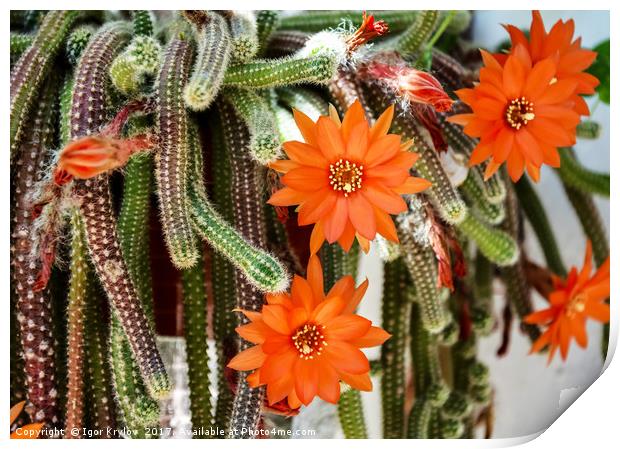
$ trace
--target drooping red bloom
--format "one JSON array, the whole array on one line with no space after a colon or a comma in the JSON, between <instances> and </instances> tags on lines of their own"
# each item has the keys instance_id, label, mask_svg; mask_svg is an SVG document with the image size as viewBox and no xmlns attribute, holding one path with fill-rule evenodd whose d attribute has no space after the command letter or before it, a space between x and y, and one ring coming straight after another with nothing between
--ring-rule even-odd
<instances>
[{"instance_id":1,"label":"drooping red bloom","mask_svg":"<svg viewBox=\"0 0 620 449\"><path fill-rule=\"evenodd\" d=\"M152 143L147 136L138 136L126 139L119 139L104 135L92 135L79 138L71 142L61 151L60 156L54 176L55 184L62 185L72 178L85 179L91 178L108 171L124 166L132 154L151 148Z\"/></svg>"},{"instance_id":2,"label":"drooping red bloom","mask_svg":"<svg viewBox=\"0 0 620 449\"><path fill-rule=\"evenodd\" d=\"M367 74L389 86L401 97L410 102L432 106L437 112L446 112L451 109L453 101L447 94L437 79L429 73L409 67L404 64L392 65L374 61L366 67Z\"/></svg>"},{"instance_id":3,"label":"drooping red bloom","mask_svg":"<svg viewBox=\"0 0 620 449\"><path fill-rule=\"evenodd\" d=\"M352 52L367 42L377 37L387 34L389 30L388 24L382 20L376 21L373 15L368 16L365 10L362 17L362 22L359 28L346 40L348 52Z\"/></svg>"},{"instance_id":4,"label":"drooping red bloom","mask_svg":"<svg viewBox=\"0 0 620 449\"><path fill-rule=\"evenodd\" d=\"M573 39L575 28L573 19L566 21L558 20L553 26L550 31L546 32L540 11L532 11L532 19L529 40L521 30L512 25L504 25L510 35L513 51L519 44L528 50L533 64L550 57L555 58L557 66L555 76L558 81L569 81L576 85L571 99L574 111L581 115L589 115L589 107L581 95L591 95L595 93L595 89L599 84L599 80L594 76L584 71L596 60L597 52L581 48L581 37ZM500 54L495 57L502 63L506 61L507 55Z\"/></svg>"},{"instance_id":5,"label":"drooping red bloom","mask_svg":"<svg viewBox=\"0 0 620 449\"><path fill-rule=\"evenodd\" d=\"M572 146L576 140L576 127L579 122L579 115L573 110L574 80L557 80L557 58L550 57L534 63L525 47L519 44L507 58L503 67L492 54L481 50L484 66L480 70L480 83L473 88L461 89L456 92L460 99L472 108L472 113L454 115L447 120L462 125L466 134L480 139L470 158L469 165L477 165L490 158L484 178L492 176L502 164L506 163L508 173L513 181L517 181L526 169L534 181L539 181L541 164L557 167L560 163L557 147Z\"/></svg>"},{"instance_id":6,"label":"drooping red bloom","mask_svg":"<svg viewBox=\"0 0 620 449\"><path fill-rule=\"evenodd\" d=\"M562 360L566 359L571 341L574 338L579 346L586 347L588 342L586 330L586 319L592 319L604 323L609 322L610 316L610 306L605 301L610 295L610 284L609 257L592 276L592 247L590 241L588 241L582 270L578 273L576 267L572 268L567 278L563 279L553 275L553 284L554 289L547 297L551 307L533 313L524 318L524 322L532 324L538 324L546 327L545 331L532 346L531 353L538 352L548 345L550 349L548 359L550 363L559 347Z\"/></svg>"},{"instance_id":7,"label":"drooping red bloom","mask_svg":"<svg viewBox=\"0 0 620 449\"><path fill-rule=\"evenodd\" d=\"M327 294L324 293L323 274L318 257L314 255L309 259L307 279L295 275L290 293L266 294L267 303L260 312L242 311L251 322L236 329L239 336L256 345L238 354L229 362L228 367L241 371L254 371L247 378L251 387L266 385L269 404L273 405L286 398L291 409L298 409L302 404L307 405L317 396L328 402L337 403L340 396L340 380L358 390L372 391L368 359L360 349L380 345L391 335L354 312L368 287L368 280L356 288L352 277L348 275L340 279Z\"/></svg>"}]
</instances>

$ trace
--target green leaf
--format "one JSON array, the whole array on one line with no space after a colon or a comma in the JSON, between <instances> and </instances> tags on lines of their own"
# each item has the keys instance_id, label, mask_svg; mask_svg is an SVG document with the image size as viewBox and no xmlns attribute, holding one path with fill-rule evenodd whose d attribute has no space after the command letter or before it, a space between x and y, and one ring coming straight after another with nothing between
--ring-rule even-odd
<instances>
[{"instance_id":1,"label":"green leaf","mask_svg":"<svg viewBox=\"0 0 620 449\"><path fill-rule=\"evenodd\" d=\"M587 71L598 78L601 84L596 88L600 100L607 104L610 104L610 40L608 39L600 43L593 49L598 55L596 60Z\"/></svg>"}]
</instances>

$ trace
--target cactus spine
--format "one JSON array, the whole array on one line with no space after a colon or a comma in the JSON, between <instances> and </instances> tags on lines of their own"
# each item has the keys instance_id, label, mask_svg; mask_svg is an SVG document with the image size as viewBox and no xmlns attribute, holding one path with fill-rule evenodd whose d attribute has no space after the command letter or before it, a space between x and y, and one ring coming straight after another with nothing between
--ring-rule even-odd
<instances>
[{"instance_id":1,"label":"cactus spine","mask_svg":"<svg viewBox=\"0 0 620 449\"><path fill-rule=\"evenodd\" d=\"M230 24L230 30L232 46L231 55L232 62L245 62L253 58L257 53L259 49L259 41L256 18L252 11L244 10L237 10L232 12L229 20Z\"/></svg>"}]
</instances>

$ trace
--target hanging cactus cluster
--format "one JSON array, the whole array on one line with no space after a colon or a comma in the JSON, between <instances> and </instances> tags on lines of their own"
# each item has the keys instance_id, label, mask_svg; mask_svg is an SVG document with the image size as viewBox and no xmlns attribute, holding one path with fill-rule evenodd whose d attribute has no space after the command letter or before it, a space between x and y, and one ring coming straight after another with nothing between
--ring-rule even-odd
<instances>
[{"instance_id":1,"label":"hanging cactus cluster","mask_svg":"<svg viewBox=\"0 0 620 449\"><path fill-rule=\"evenodd\" d=\"M165 404L175 386L160 353L157 335L172 333L185 339L192 433L185 436L250 438L273 429L290 429L290 420L316 396L338 404L338 418L346 438L368 438L361 392L371 389L370 372L380 389L384 438L467 438L492 417L493 391L487 367L478 359L477 340L502 327L509 330L512 316L535 345L559 345L533 317L532 293L567 275L553 231L535 190L526 176L515 182L512 156L508 156L507 170L479 157L487 137L467 131L480 125L464 124L457 114L476 115L478 104L462 90L473 87L483 61L462 45L472 18L467 11L326 11L293 14L274 11L18 11L11 14L10 160L11 164L11 402L25 401L28 418L65 438L94 437L157 438L164 434ZM608 267L609 245L592 195L609 196L609 175L586 170L571 149L562 148L555 170L592 245L597 266ZM382 257L384 277L379 328L355 314L368 283L355 287L360 249L367 253L371 243ZM532 225L548 267L534 266L523 249L525 218ZM495 319L493 284L496 279L506 286L504 322ZM534 114L525 110L506 117L517 130L535 123ZM600 133L597 123L583 120L573 132L591 139ZM381 345L380 359L369 362L359 348ZM525 162L529 176L537 181L535 166ZM509 344L504 330L503 354Z\"/></svg>"}]
</instances>

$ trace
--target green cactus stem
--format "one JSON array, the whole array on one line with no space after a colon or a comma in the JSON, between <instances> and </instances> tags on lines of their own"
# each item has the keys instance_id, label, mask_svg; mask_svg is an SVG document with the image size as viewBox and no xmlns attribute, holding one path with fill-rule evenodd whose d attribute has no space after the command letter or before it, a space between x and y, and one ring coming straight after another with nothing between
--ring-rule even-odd
<instances>
[{"instance_id":1,"label":"green cactus stem","mask_svg":"<svg viewBox=\"0 0 620 449\"><path fill-rule=\"evenodd\" d=\"M280 158L281 154L281 147L277 132L275 118L265 98L248 89L234 88L229 88L224 91L224 96L229 103L233 105L237 114L243 119L250 133L250 153L255 160L263 166Z\"/></svg>"},{"instance_id":2,"label":"green cactus stem","mask_svg":"<svg viewBox=\"0 0 620 449\"><path fill-rule=\"evenodd\" d=\"M189 76L193 53L193 49L190 41L174 38L167 46L158 79L158 97L157 130L159 138L159 147L155 157L157 188L161 221L167 248L173 263L179 269L191 268L198 260L197 239L191 224L188 199L188 174L191 163L188 158L189 152L188 117L182 95L183 88Z\"/></svg>"},{"instance_id":3,"label":"green cactus stem","mask_svg":"<svg viewBox=\"0 0 620 449\"><path fill-rule=\"evenodd\" d=\"M78 27L70 33L67 39L65 51L68 60L70 64L75 65L77 64L81 54L88 44L89 41L95 31L93 27L86 25Z\"/></svg>"},{"instance_id":4,"label":"green cactus stem","mask_svg":"<svg viewBox=\"0 0 620 449\"><path fill-rule=\"evenodd\" d=\"M298 31L294 31L275 31L269 38L266 44L265 55L272 58L292 55L304 47L311 35L307 33Z\"/></svg>"},{"instance_id":5,"label":"green cactus stem","mask_svg":"<svg viewBox=\"0 0 620 449\"><path fill-rule=\"evenodd\" d=\"M510 266L515 264L519 258L520 253L519 248L514 238L502 231L486 224L474 215L469 213L463 222L457 225L458 230L470 239L474 241L481 253L491 261L499 266Z\"/></svg>"},{"instance_id":6,"label":"green cactus stem","mask_svg":"<svg viewBox=\"0 0 620 449\"><path fill-rule=\"evenodd\" d=\"M514 185L514 189L517 196L520 206L531 225L536 235L544 255L548 268L556 274L560 276L566 276L567 272L554 234L549 222L543 205L534 188L528 178L524 176Z\"/></svg>"},{"instance_id":7,"label":"green cactus stem","mask_svg":"<svg viewBox=\"0 0 620 449\"><path fill-rule=\"evenodd\" d=\"M601 125L597 122L589 120L582 120L577 126L576 131L577 137L585 139L596 139L600 137L601 131Z\"/></svg>"},{"instance_id":8,"label":"green cactus stem","mask_svg":"<svg viewBox=\"0 0 620 449\"><path fill-rule=\"evenodd\" d=\"M133 30L135 36L153 36L153 18L150 11L144 10L133 10L132 13Z\"/></svg>"},{"instance_id":9,"label":"green cactus stem","mask_svg":"<svg viewBox=\"0 0 620 449\"><path fill-rule=\"evenodd\" d=\"M322 263L324 271L324 279L325 287L327 291L341 278L346 275L350 275L355 278L357 274L359 248L356 244L347 254L337 245L324 245L321 251ZM352 439L362 439L367 438L367 433L361 397L359 390L349 389L342 392L338 407L338 413L339 419L345 438Z\"/></svg>"},{"instance_id":10,"label":"green cactus stem","mask_svg":"<svg viewBox=\"0 0 620 449\"><path fill-rule=\"evenodd\" d=\"M154 398L165 397L169 392L170 384L142 305L132 281L122 254L117 235L117 225L112 206L108 174L104 174L96 178L74 181L74 195L78 200L86 228L86 233L90 254L97 273L109 299L118 315L132 348L144 380ZM76 81L72 97L71 124L71 138L74 139L91 133L103 125L104 113L107 103L106 92L104 88L109 67L114 57L128 40L129 34L127 26L121 23L115 23L102 28L91 40L80 60L76 72Z\"/></svg>"},{"instance_id":11,"label":"green cactus stem","mask_svg":"<svg viewBox=\"0 0 620 449\"><path fill-rule=\"evenodd\" d=\"M359 10L332 10L330 11L305 11L301 13L284 17L281 20L277 30L297 30L312 33L338 27L344 22L350 22L356 26L360 25L363 11ZM377 20L385 20L389 25L391 33L398 33L408 28L415 19L419 12L412 10L400 10L398 11L368 11L368 14L373 14Z\"/></svg>"},{"instance_id":12,"label":"green cactus stem","mask_svg":"<svg viewBox=\"0 0 620 449\"><path fill-rule=\"evenodd\" d=\"M258 43L259 48L258 53L260 55L264 55L269 39L276 28L278 27L280 19L280 14L278 11L270 10L260 10L256 15L256 23Z\"/></svg>"},{"instance_id":13,"label":"green cactus stem","mask_svg":"<svg viewBox=\"0 0 620 449\"><path fill-rule=\"evenodd\" d=\"M10 60L11 68L21 56L32 44L34 40L34 35L25 33L21 33L11 32L10 37Z\"/></svg>"},{"instance_id":14,"label":"green cactus stem","mask_svg":"<svg viewBox=\"0 0 620 449\"><path fill-rule=\"evenodd\" d=\"M79 15L79 11L50 11L45 17L31 45L21 56L11 71L10 94L10 138L11 160L15 157L20 142L24 137L25 126L42 84L51 69L53 60L57 55L64 40L68 34L73 23Z\"/></svg>"},{"instance_id":15,"label":"green cactus stem","mask_svg":"<svg viewBox=\"0 0 620 449\"><path fill-rule=\"evenodd\" d=\"M253 11L246 10L232 10L229 20L231 40L232 45L231 54L231 59L233 63L245 62L251 59L258 53L259 47L259 42L256 17Z\"/></svg>"},{"instance_id":16,"label":"green cactus stem","mask_svg":"<svg viewBox=\"0 0 620 449\"><path fill-rule=\"evenodd\" d=\"M224 77L224 85L229 86L244 87L258 89L304 83L325 83L333 76L333 60L329 56L322 55L313 57L299 58L288 57L271 60L256 60L248 63L236 65L229 67Z\"/></svg>"},{"instance_id":17,"label":"green cactus stem","mask_svg":"<svg viewBox=\"0 0 620 449\"><path fill-rule=\"evenodd\" d=\"M326 101L318 94L313 91L307 89L291 87L283 87L277 89L278 99L290 109L296 109L304 113L314 120L315 120L321 115L328 115L328 106Z\"/></svg>"},{"instance_id":18,"label":"green cactus stem","mask_svg":"<svg viewBox=\"0 0 620 449\"><path fill-rule=\"evenodd\" d=\"M280 141L284 142L294 140L303 141L303 137L297 126L293 116L289 109L276 104L271 106L273 112Z\"/></svg>"},{"instance_id":19,"label":"green cactus stem","mask_svg":"<svg viewBox=\"0 0 620 449\"><path fill-rule=\"evenodd\" d=\"M440 22L440 15L439 11L433 10L425 10L418 13L410 27L405 30L399 35L395 44L395 49L404 56L411 55L420 51L431 37Z\"/></svg>"},{"instance_id":20,"label":"green cactus stem","mask_svg":"<svg viewBox=\"0 0 620 449\"><path fill-rule=\"evenodd\" d=\"M610 192L610 178L609 174L592 171L582 166L576 157L575 153L572 149L568 148L560 152L561 164L557 170L560 177L565 184L582 191L586 193L590 193L600 195L609 198Z\"/></svg>"},{"instance_id":21,"label":"green cactus stem","mask_svg":"<svg viewBox=\"0 0 620 449\"><path fill-rule=\"evenodd\" d=\"M55 80L50 80L43 88L38 100L38 107L33 115L23 127L27 132L16 152L16 166L13 174L14 192L14 209L11 240L12 259L12 285L15 290L17 311L16 316L20 331L21 345L23 353L29 416L32 422L46 422L53 426L59 424L61 418L58 408L58 386L56 375L55 337L53 331L51 303L48 290L38 291L34 285L42 268L42 260L37 256L32 255L36 234L33 221L31 205L28 196L31 187L38 182L51 156L49 150L54 144L54 99L57 94Z\"/></svg>"},{"instance_id":22,"label":"green cactus stem","mask_svg":"<svg viewBox=\"0 0 620 449\"><path fill-rule=\"evenodd\" d=\"M231 58L232 42L229 29L224 18L218 14L211 13L207 16L211 19L195 33L198 44L198 54L191 77L184 90L184 98L186 105L195 111L205 110L214 100L222 83Z\"/></svg>"},{"instance_id":23,"label":"green cactus stem","mask_svg":"<svg viewBox=\"0 0 620 449\"><path fill-rule=\"evenodd\" d=\"M252 244L262 248L266 248L266 231L264 225L264 210L261 196L258 189L256 176L257 164L251 157L249 150L250 137L249 132L241 118L236 115L232 106L222 101L217 104L223 127L225 145L232 170L232 195L235 226L242 236ZM264 395L264 387L252 389L246 381L247 373L239 373L230 424L230 429L236 429L238 433L230 435L234 438L249 438L253 437L246 431L256 429L261 415L261 407ZM236 278L237 307L245 310L260 311L265 297L260 290L248 281L242 272L238 271L234 274ZM239 341L239 351L244 350L250 346L249 342ZM240 315L238 324L245 324L248 319Z\"/></svg>"},{"instance_id":24,"label":"green cactus stem","mask_svg":"<svg viewBox=\"0 0 620 449\"><path fill-rule=\"evenodd\" d=\"M160 46L156 39L148 36L136 36L124 52L115 59L110 68L110 78L114 86L123 94L130 97L137 96L146 76L155 74L159 68L160 54Z\"/></svg>"},{"instance_id":25,"label":"green cactus stem","mask_svg":"<svg viewBox=\"0 0 620 449\"><path fill-rule=\"evenodd\" d=\"M381 386L381 393L383 413L383 438L404 438L405 365L405 357L408 329L409 331L410 301L407 286L409 279L407 268L401 258L396 260L385 264L382 305L382 326L392 337L381 346L381 365L382 369Z\"/></svg>"},{"instance_id":26,"label":"green cactus stem","mask_svg":"<svg viewBox=\"0 0 620 449\"><path fill-rule=\"evenodd\" d=\"M505 219L505 210L502 204L493 204L487 201L484 194L483 187L484 182L476 171L470 170L464 182L459 187L459 189L466 199L472 206L473 211L486 222L492 225L500 224Z\"/></svg>"},{"instance_id":27,"label":"green cactus stem","mask_svg":"<svg viewBox=\"0 0 620 449\"><path fill-rule=\"evenodd\" d=\"M207 334L207 314L204 260L200 257L198 263L192 268L184 270L182 274L183 292L183 317L188 369L188 380L190 395L190 406L192 425L194 430L210 429L213 423L209 378Z\"/></svg>"},{"instance_id":28,"label":"green cactus stem","mask_svg":"<svg viewBox=\"0 0 620 449\"><path fill-rule=\"evenodd\" d=\"M414 439L425 439L429 438L429 431L428 433L433 408L429 400L426 399L422 396L417 396L409 414L407 426L407 438Z\"/></svg>"},{"instance_id":29,"label":"green cactus stem","mask_svg":"<svg viewBox=\"0 0 620 449\"><path fill-rule=\"evenodd\" d=\"M213 323L218 362L218 395L214 418L214 425L221 429L227 428L232 410L233 396L226 374L226 366L234 354L236 347L235 321L231 319L231 310L235 308L236 303L235 280L235 269L230 259L215 250L212 254L212 271L214 304L213 317ZM212 146L213 150L212 165L213 191L212 198L224 221L230 223L234 221L231 191L232 176L230 166L223 139L221 124L219 117L215 116L213 121Z\"/></svg>"}]
</instances>

